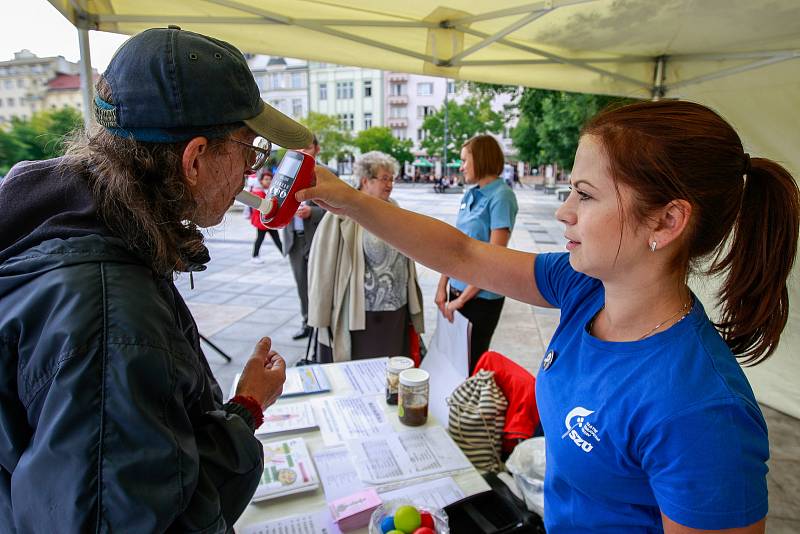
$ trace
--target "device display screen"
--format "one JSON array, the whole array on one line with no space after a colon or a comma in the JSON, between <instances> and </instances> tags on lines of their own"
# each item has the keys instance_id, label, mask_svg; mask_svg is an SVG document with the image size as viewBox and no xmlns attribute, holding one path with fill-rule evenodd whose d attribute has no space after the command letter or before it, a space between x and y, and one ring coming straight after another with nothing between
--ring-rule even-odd
<instances>
[{"instance_id":1,"label":"device display screen","mask_svg":"<svg viewBox=\"0 0 800 534\"><path fill-rule=\"evenodd\" d=\"M287 197L303 161L302 155L289 152L283 158L275 176L272 181L270 189L270 193L277 201L279 205L283 203L284 199Z\"/></svg>"}]
</instances>

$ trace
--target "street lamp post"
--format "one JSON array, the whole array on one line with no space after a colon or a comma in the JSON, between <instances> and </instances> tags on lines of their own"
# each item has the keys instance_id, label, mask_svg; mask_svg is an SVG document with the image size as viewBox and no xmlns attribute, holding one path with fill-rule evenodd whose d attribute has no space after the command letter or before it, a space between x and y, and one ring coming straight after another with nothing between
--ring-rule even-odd
<instances>
[{"instance_id":1,"label":"street lamp post","mask_svg":"<svg viewBox=\"0 0 800 534\"><path fill-rule=\"evenodd\" d=\"M448 161L448 151L447 147L448 143L448 106L449 80L445 78L445 88L444 111L444 131L443 162L443 176L449 178L448 173L448 169L447 165Z\"/></svg>"}]
</instances>

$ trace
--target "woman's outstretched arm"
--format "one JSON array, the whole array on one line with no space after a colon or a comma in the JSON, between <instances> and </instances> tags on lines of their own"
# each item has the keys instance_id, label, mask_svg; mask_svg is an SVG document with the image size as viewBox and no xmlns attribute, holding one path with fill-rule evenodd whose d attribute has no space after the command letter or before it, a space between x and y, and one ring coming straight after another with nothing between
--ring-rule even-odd
<instances>
[{"instance_id":1,"label":"woman's outstretched arm","mask_svg":"<svg viewBox=\"0 0 800 534\"><path fill-rule=\"evenodd\" d=\"M452 226L432 218L406 210L359 192L319 165L316 169L316 185L297 193L297 200L313 200L327 210L353 219L373 234L389 243L407 256L440 273L530 304L547 307L552 307L541 295L536 287L533 270L536 255L482 242L468 237Z\"/></svg>"}]
</instances>

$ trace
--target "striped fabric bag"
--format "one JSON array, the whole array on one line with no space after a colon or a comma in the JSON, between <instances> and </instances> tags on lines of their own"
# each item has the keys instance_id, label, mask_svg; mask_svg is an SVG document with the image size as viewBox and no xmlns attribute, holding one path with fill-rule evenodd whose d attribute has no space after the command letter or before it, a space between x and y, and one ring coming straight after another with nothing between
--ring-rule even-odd
<instances>
[{"instance_id":1,"label":"striped fabric bag","mask_svg":"<svg viewBox=\"0 0 800 534\"><path fill-rule=\"evenodd\" d=\"M448 426L448 432L477 470L481 472L498 472L504 468L500 457L506 410L508 405L506 398L494 379L494 371L481 370L457 387L447 401L450 408Z\"/></svg>"}]
</instances>

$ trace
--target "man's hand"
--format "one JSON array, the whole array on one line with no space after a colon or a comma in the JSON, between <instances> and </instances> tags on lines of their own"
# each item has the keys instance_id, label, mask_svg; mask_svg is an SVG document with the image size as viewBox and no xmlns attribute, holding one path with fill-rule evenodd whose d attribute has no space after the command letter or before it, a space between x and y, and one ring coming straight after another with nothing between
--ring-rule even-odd
<instances>
[{"instance_id":1,"label":"man's hand","mask_svg":"<svg viewBox=\"0 0 800 534\"><path fill-rule=\"evenodd\" d=\"M244 368L236 390L236 395L250 396L260 404L263 410L274 403L281 394L285 378L285 362L279 354L271 349L271 339L265 336L257 344L253 353Z\"/></svg>"},{"instance_id":2,"label":"man's hand","mask_svg":"<svg viewBox=\"0 0 800 534\"><path fill-rule=\"evenodd\" d=\"M312 211L311 207L305 204L301 204L297 211L296 212L296 216L301 217L299 218L305 219L311 216L312 212Z\"/></svg>"}]
</instances>

